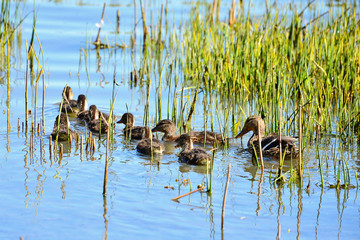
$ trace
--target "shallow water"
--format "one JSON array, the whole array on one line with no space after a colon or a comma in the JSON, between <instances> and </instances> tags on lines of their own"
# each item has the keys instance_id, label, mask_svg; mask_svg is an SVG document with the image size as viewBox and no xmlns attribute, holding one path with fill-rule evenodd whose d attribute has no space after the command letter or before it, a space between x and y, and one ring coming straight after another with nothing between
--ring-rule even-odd
<instances>
[{"instance_id":1,"label":"shallow water","mask_svg":"<svg viewBox=\"0 0 360 240\"><path fill-rule=\"evenodd\" d=\"M95 23L99 21L102 9L102 2L41 1L36 3L37 19L36 30L44 50L46 79L45 104L45 135L34 137L33 148L30 152L31 134L17 129L17 119L24 121L24 71L26 64L24 54L12 59L11 88L9 105L11 129L7 130L7 85L0 85L0 153L4 155L0 160L0 204L3 210L0 227L0 239L7 239L59 239L209 239L360 239L359 202L356 175L360 165L358 147L355 143L342 150L337 149L334 160L334 148L339 146L339 139L327 137L321 138L319 148L326 187L322 189L315 144L307 146L304 151L304 176L303 187L297 182L288 182L281 186L272 183L278 164L276 160L266 159L264 177L253 164L249 153L240 151L245 146L249 136L241 140L232 140L228 149L216 151L215 158L212 193L195 193L174 202L170 199L195 189L198 184L206 185L206 167L192 166L179 162L176 155L179 151L170 143L166 145L166 153L153 159L135 152L136 141L126 144L121 133L122 126L116 125L114 142L109 151L109 171L106 197L102 196L106 147L106 142L102 139L96 142L95 156L81 155L79 147L66 145L63 160L49 160L49 138L58 109L63 87L67 84L73 88L75 96L81 93L86 94L90 104L96 103L98 107L106 112L109 108L113 89L112 82L114 71L120 86L116 87L117 95L114 111L117 116L129 110L136 116L136 125L142 125L143 114L146 94L144 89L128 87L129 72L133 69L129 50L116 50L116 57L108 57L115 52L100 50L102 75L97 69L99 60L95 51L89 51L88 62L86 66L82 49L87 49L87 40L95 38L96 32ZM107 4L103 34L114 36L109 23L115 24L115 10L121 10L121 33L117 39L128 44L133 25L133 10L132 1L122 2L112 1ZM342 159L346 159L351 177L351 183L357 188L337 190L329 187L337 182L335 166L343 163ZM175 1L169 3L169 14L175 22L185 19L192 4L180 4ZM232 164L225 213L225 229L221 231L221 216L223 196L226 183L228 164ZM22 45L18 51L25 53L25 39L29 42L33 16L29 15L22 25ZM73 118L70 125L85 137L87 130ZM30 109L34 110L34 86L29 86ZM37 122L41 113L41 83L38 91ZM202 107L195 112L199 130L202 125ZM24 15L33 9L32 3L26 3L23 9ZM155 106L150 104L151 119L155 117ZM289 171L291 162L285 161L284 171ZM41 154L40 143L41 138L45 148ZM153 3L149 5L155 11L159 11ZM308 191L305 188L311 178ZM79 68L80 54L83 59ZM188 178L188 183L180 183ZM152 90L151 99L156 93Z\"/></svg>"}]
</instances>

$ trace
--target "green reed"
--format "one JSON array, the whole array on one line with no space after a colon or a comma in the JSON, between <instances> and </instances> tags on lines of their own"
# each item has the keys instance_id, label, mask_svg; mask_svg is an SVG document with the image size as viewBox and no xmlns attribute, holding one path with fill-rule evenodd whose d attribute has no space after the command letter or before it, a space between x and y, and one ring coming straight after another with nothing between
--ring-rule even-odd
<instances>
[{"instance_id":1,"label":"green reed","mask_svg":"<svg viewBox=\"0 0 360 240\"><path fill-rule=\"evenodd\" d=\"M351 142L360 129L360 97L357 93L360 80L358 41L357 37L360 33L359 16L355 13L359 8L346 1L336 7L329 6L321 14L315 4L311 9L310 4L303 9L297 9L295 5L288 6L280 10L268 10L264 16L253 17L250 12L239 11L239 16L231 16L231 21L219 22L221 0L201 7L198 2L191 12L190 17L180 30L165 25L166 31L162 31L163 16L161 11L159 18L159 28L154 27L148 33L145 19L143 23L144 33L144 44L139 71L142 80L146 76L147 99L144 114L144 125L148 122L150 84L154 84L157 91L155 102L159 121L165 115L182 128L194 129L195 117L203 116L203 130L220 131L224 139L229 135L234 135L239 132L245 119L252 114L257 114L263 117L267 126L267 133L281 131L285 135L299 135L300 157L297 166L291 167L290 178L293 178L292 167L296 167L300 180L303 172L302 150L321 133L334 133L343 141ZM336 141L332 151L335 173L340 170L349 177L346 160L342 167L335 163L337 147ZM161 90L168 88L167 113L162 112L166 109L161 107ZM322 164L324 159L318 155L321 179L324 185ZM328 169L328 156L326 156L326 169ZM142 14L146 17L146 10L142 9ZM280 158L281 166L284 160Z\"/></svg>"}]
</instances>

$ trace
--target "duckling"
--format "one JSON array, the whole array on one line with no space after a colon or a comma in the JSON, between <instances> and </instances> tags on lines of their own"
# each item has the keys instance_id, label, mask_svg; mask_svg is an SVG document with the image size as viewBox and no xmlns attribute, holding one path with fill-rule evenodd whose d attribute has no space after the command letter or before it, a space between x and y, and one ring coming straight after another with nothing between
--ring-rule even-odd
<instances>
[{"instance_id":1,"label":"duckling","mask_svg":"<svg viewBox=\"0 0 360 240\"><path fill-rule=\"evenodd\" d=\"M259 149L259 137L261 137L261 149L264 155L270 156L279 157L280 153L280 138L281 140L281 146L282 152L286 158L290 157L297 158L299 155L299 149L294 145L297 139L292 137L286 136L281 136L273 133L266 137L264 137L265 133L265 124L262 118L258 116L254 115L247 118L243 127L242 131L234 138L239 138L251 131L254 133L248 142L248 148L249 152L254 153L254 147L258 153Z\"/></svg>"},{"instance_id":2,"label":"duckling","mask_svg":"<svg viewBox=\"0 0 360 240\"><path fill-rule=\"evenodd\" d=\"M162 138L163 141L166 141L171 142L176 141L179 139L180 135L175 135L176 131L176 127L174 123L174 122L169 119L164 119L157 123L157 124L152 130L152 132L163 132L164 134Z\"/></svg>"},{"instance_id":3,"label":"duckling","mask_svg":"<svg viewBox=\"0 0 360 240\"><path fill-rule=\"evenodd\" d=\"M58 141L72 141L73 138L75 138L75 134L73 130L71 128L70 130L70 125L67 117L65 113L62 113L56 117L53 130L51 134L52 138L52 140L56 140L56 136ZM60 115L60 119L59 117Z\"/></svg>"},{"instance_id":4,"label":"duckling","mask_svg":"<svg viewBox=\"0 0 360 240\"><path fill-rule=\"evenodd\" d=\"M61 109L62 112L73 113L73 112L76 113L78 112L77 105L77 101L73 99L73 97L74 95L72 90L71 87L67 86L65 87L64 88L62 93L63 103Z\"/></svg>"},{"instance_id":5,"label":"duckling","mask_svg":"<svg viewBox=\"0 0 360 240\"><path fill-rule=\"evenodd\" d=\"M154 132L162 132L165 134L162 138L163 141L173 141L177 142L180 136L179 135L175 135L176 129L174 122L168 119L164 119L159 122L152 130ZM204 131L196 132L198 131L194 131L189 134L193 137L194 137L193 141L195 142L204 143L205 139L207 144L213 144L216 142L220 145L223 141L221 134L216 133L208 131Z\"/></svg>"},{"instance_id":6,"label":"duckling","mask_svg":"<svg viewBox=\"0 0 360 240\"><path fill-rule=\"evenodd\" d=\"M88 123L88 128L93 132L99 133L101 130L101 133L107 133L109 127L108 123L105 119L101 117L100 113L95 105L91 105L89 109L89 116L90 120Z\"/></svg>"},{"instance_id":7,"label":"duckling","mask_svg":"<svg viewBox=\"0 0 360 240\"><path fill-rule=\"evenodd\" d=\"M146 134L146 129L147 127L138 126L134 126L135 124L135 119L133 115L134 114L128 113L124 113L121 118L117 123L121 123L125 124L125 128L123 130L124 135L128 138L131 137L131 139L136 139L140 140L143 139Z\"/></svg>"},{"instance_id":8,"label":"duckling","mask_svg":"<svg viewBox=\"0 0 360 240\"><path fill-rule=\"evenodd\" d=\"M156 154L161 154L164 152L165 148L163 144L157 139L155 138L150 139L150 137L152 134L151 129L148 127L144 127L144 135L142 140L137 144L136 149L139 152L144 154L151 155L151 153Z\"/></svg>"},{"instance_id":9,"label":"duckling","mask_svg":"<svg viewBox=\"0 0 360 240\"><path fill-rule=\"evenodd\" d=\"M211 160L211 156L202 148L194 148L193 144L193 140L197 140L196 137L192 137L191 138L189 134L184 134L179 137L177 145L174 147L179 148L181 146L182 150L179 155L179 159L183 162L194 165L205 165Z\"/></svg>"},{"instance_id":10,"label":"duckling","mask_svg":"<svg viewBox=\"0 0 360 240\"><path fill-rule=\"evenodd\" d=\"M79 113L77 114L77 118L85 121L88 122L90 121L89 117L88 102L85 96L86 95L80 94L78 97L77 104L78 110L79 108Z\"/></svg>"}]
</instances>

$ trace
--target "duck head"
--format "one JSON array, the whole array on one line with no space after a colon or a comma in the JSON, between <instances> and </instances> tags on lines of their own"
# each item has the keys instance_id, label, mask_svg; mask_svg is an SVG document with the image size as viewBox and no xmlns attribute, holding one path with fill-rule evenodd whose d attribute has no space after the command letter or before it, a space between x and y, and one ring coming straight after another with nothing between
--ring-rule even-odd
<instances>
[{"instance_id":1,"label":"duck head","mask_svg":"<svg viewBox=\"0 0 360 240\"><path fill-rule=\"evenodd\" d=\"M194 141L200 140L197 138L189 135L189 133L185 133L181 135L176 142L178 143L175 146L175 148L179 148L181 147L184 151L185 149L190 150L194 148L193 144L193 140Z\"/></svg>"},{"instance_id":2,"label":"duck head","mask_svg":"<svg viewBox=\"0 0 360 240\"><path fill-rule=\"evenodd\" d=\"M74 95L72 90L71 87L67 86L65 87L64 88L64 89L62 93L63 98L69 101L70 100L72 100Z\"/></svg>"},{"instance_id":3,"label":"duck head","mask_svg":"<svg viewBox=\"0 0 360 240\"><path fill-rule=\"evenodd\" d=\"M135 119L133 115L134 114L128 113L124 113L126 114L123 114L121 118L117 123L121 123L126 125L126 128L131 128L135 126Z\"/></svg>"},{"instance_id":4,"label":"duck head","mask_svg":"<svg viewBox=\"0 0 360 240\"><path fill-rule=\"evenodd\" d=\"M176 127L174 123L174 122L168 119L163 119L165 120L161 120L152 130L152 132L162 132L169 135L174 135L176 131Z\"/></svg>"},{"instance_id":5,"label":"duck head","mask_svg":"<svg viewBox=\"0 0 360 240\"><path fill-rule=\"evenodd\" d=\"M243 127L241 131L235 138L239 138L251 131L253 131L254 135L261 135L261 137L263 137L265 133L265 124L262 118L258 116L254 115L247 118Z\"/></svg>"},{"instance_id":6,"label":"duck head","mask_svg":"<svg viewBox=\"0 0 360 240\"><path fill-rule=\"evenodd\" d=\"M88 109L88 102L85 96L86 95L80 94L78 97L77 101L77 105L80 113L81 112L84 111Z\"/></svg>"},{"instance_id":7,"label":"duck head","mask_svg":"<svg viewBox=\"0 0 360 240\"><path fill-rule=\"evenodd\" d=\"M98 110L96 106L97 105L91 105L89 109L89 119L90 121L93 120L99 119L99 115L100 115Z\"/></svg>"}]
</instances>

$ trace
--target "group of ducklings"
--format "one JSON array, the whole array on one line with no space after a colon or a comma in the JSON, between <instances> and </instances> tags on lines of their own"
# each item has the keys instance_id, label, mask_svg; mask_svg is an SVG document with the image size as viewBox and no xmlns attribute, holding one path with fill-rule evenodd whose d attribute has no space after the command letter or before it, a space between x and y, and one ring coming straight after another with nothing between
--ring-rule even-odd
<instances>
[{"instance_id":1,"label":"group of ducklings","mask_svg":"<svg viewBox=\"0 0 360 240\"><path fill-rule=\"evenodd\" d=\"M72 114L76 116L80 120L86 122L89 129L94 132L101 132L106 133L108 130L108 120L109 116L106 114L101 112L97 109L96 105L91 105L89 109L88 102L84 94L80 94L77 100L72 99L74 95L71 87L67 86L63 89L62 95L63 99L60 105L61 112L59 116L57 116L54 125L53 131L51 135L54 140L57 138L61 141L67 141L72 139L75 135L74 131L70 130L70 125L68 119L68 114Z\"/></svg>"},{"instance_id":2,"label":"group of ducklings","mask_svg":"<svg viewBox=\"0 0 360 240\"><path fill-rule=\"evenodd\" d=\"M125 113L117 123L121 123L125 125L123 131L125 138L140 140L136 147L137 151L144 154L162 154L165 149L164 144L153 136L152 132L160 132L164 133L161 141L170 142L176 142L176 147L182 148L178 158L183 162L195 165L206 165L211 160L211 156L202 148L193 146L194 142L213 144L221 144L229 139L224 139L221 134L208 131L195 131L176 136L176 127L173 121L166 119L162 120L152 129L146 126L135 126L135 117L130 113ZM72 113L76 114L77 118L86 122L89 129L93 132L99 132L106 133L109 128L108 120L110 116L99 111L95 105L91 105L88 110L88 103L86 97L82 94L79 95L77 101L73 99L73 93L71 87L66 86L63 91L63 100L61 106L61 114L56 118L53 131L51 135L53 139L57 138L60 141L67 141L75 136L74 132L70 128L67 113ZM252 131L253 135L248 142L248 150L253 153L254 151L262 151L264 155L274 156L278 157L281 151L286 155L295 158L299 155L299 151L295 144L296 138L274 134L264 137L265 131L265 122L258 116L250 116L245 122L242 130L235 138L241 137L248 132ZM261 138L261 144L258 142Z\"/></svg>"}]
</instances>

